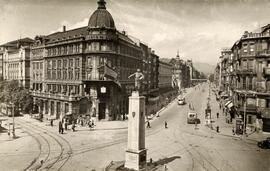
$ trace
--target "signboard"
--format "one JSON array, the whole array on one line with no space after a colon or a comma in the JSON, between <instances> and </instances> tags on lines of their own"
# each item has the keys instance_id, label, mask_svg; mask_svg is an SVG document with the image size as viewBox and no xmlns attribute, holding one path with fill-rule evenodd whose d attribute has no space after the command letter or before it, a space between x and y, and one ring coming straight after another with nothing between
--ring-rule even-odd
<instances>
[{"instance_id":1,"label":"signboard","mask_svg":"<svg viewBox=\"0 0 270 171\"><path fill-rule=\"evenodd\" d=\"M114 81L117 77L117 72L115 71L111 68L106 65L104 67L104 75L105 77L109 77L113 79Z\"/></svg>"},{"instance_id":2,"label":"signboard","mask_svg":"<svg viewBox=\"0 0 270 171\"><path fill-rule=\"evenodd\" d=\"M106 87L102 86L104 87L101 87L100 91L102 92L100 93L106 93Z\"/></svg>"}]
</instances>

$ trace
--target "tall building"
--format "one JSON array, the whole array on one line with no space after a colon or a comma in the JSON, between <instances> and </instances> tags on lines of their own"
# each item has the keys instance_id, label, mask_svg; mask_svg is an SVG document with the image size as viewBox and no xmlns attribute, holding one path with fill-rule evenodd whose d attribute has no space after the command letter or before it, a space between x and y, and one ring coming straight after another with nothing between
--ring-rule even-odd
<instances>
[{"instance_id":1,"label":"tall building","mask_svg":"<svg viewBox=\"0 0 270 171\"><path fill-rule=\"evenodd\" d=\"M30 47L33 43L33 40L29 38L25 38L13 41L12 41L5 44L1 45L2 50L3 48L2 55L2 71L3 79L6 80L18 80L21 86L26 87L24 88L29 88L30 84Z\"/></svg>"},{"instance_id":2,"label":"tall building","mask_svg":"<svg viewBox=\"0 0 270 171\"><path fill-rule=\"evenodd\" d=\"M251 32L246 31L240 39L234 43L231 49L231 55L226 55L224 51L220 66L221 68L221 90L227 92L230 100L227 104L228 106L231 102L236 110L235 115L242 118L244 122L247 126L252 128L261 129L266 132L270 132L270 74L269 70L270 66L270 23L258 30Z\"/></svg>"},{"instance_id":3,"label":"tall building","mask_svg":"<svg viewBox=\"0 0 270 171\"><path fill-rule=\"evenodd\" d=\"M1 47L0 45L0 81L4 80L3 79L3 68L4 70L3 65L3 61L4 47Z\"/></svg>"},{"instance_id":4,"label":"tall building","mask_svg":"<svg viewBox=\"0 0 270 171\"><path fill-rule=\"evenodd\" d=\"M90 17L88 26L71 30L67 30L63 26L63 31L44 36L36 36L35 43L32 47L31 64L32 68L31 85L35 103L38 107L39 112L50 118L61 118L65 116L76 117L80 115L90 115L99 119L114 120L120 118L121 115L128 112L128 97L134 89L134 78L129 79L128 77L139 69L145 74L147 73L142 90L143 95L147 95L158 90L157 74L158 58L150 49L150 48L129 36L124 32L119 32L116 28L112 15L106 9L106 2L103 0L98 0L98 7Z\"/></svg>"}]
</instances>

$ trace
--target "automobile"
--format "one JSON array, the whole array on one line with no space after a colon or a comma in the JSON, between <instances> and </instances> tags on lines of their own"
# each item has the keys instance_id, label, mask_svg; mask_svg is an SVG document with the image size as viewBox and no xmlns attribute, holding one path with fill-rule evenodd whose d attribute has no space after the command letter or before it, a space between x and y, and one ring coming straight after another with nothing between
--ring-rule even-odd
<instances>
[{"instance_id":1,"label":"automobile","mask_svg":"<svg viewBox=\"0 0 270 171\"><path fill-rule=\"evenodd\" d=\"M184 105L185 103L185 98L179 98L178 101L178 105Z\"/></svg>"},{"instance_id":2,"label":"automobile","mask_svg":"<svg viewBox=\"0 0 270 171\"><path fill-rule=\"evenodd\" d=\"M263 140L257 143L257 146L263 149L270 149L270 137L269 137L265 140Z\"/></svg>"},{"instance_id":3,"label":"automobile","mask_svg":"<svg viewBox=\"0 0 270 171\"><path fill-rule=\"evenodd\" d=\"M193 111L191 113L190 111L187 115L187 123L190 124L197 124L195 123L200 124L200 120L201 119L197 118L197 113Z\"/></svg>"}]
</instances>

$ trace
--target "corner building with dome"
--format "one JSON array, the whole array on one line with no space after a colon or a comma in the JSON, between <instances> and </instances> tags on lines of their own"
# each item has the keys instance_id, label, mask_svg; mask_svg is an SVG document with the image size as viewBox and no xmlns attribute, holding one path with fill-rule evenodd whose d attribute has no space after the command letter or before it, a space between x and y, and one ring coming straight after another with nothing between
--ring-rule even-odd
<instances>
[{"instance_id":1,"label":"corner building with dome","mask_svg":"<svg viewBox=\"0 0 270 171\"><path fill-rule=\"evenodd\" d=\"M116 120L122 118L123 114L128 114L128 97L134 89L134 78L128 80L128 76L140 69L145 74L145 78L142 89L142 95L152 98L158 96L158 56L145 44L131 38L124 32L119 32L116 28L112 15L106 9L106 2L103 0L99 0L97 8L91 16L89 20L88 26L67 31L64 25L63 31L44 36L36 36L35 41L31 48L31 89L34 100L34 110L44 116L44 118L61 119L64 117L71 117L76 118L82 116L88 116L95 117L99 120Z\"/></svg>"}]
</instances>

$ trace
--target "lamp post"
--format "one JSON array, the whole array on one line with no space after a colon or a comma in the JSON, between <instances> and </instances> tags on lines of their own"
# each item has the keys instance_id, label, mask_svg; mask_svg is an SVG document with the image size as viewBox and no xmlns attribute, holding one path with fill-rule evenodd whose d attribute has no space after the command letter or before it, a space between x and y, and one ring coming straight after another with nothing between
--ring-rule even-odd
<instances>
[{"instance_id":1,"label":"lamp post","mask_svg":"<svg viewBox=\"0 0 270 171\"><path fill-rule=\"evenodd\" d=\"M15 120L14 116L15 110L14 111L15 106L13 102L12 105L12 110L13 124L13 131L12 129L13 138L15 138Z\"/></svg>"},{"instance_id":2,"label":"lamp post","mask_svg":"<svg viewBox=\"0 0 270 171\"><path fill-rule=\"evenodd\" d=\"M245 96L244 109L244 121L243 130L243 134L246 134L246 111L247 99L247 95L245 92Z\"/></svg>"}]
</instances>

